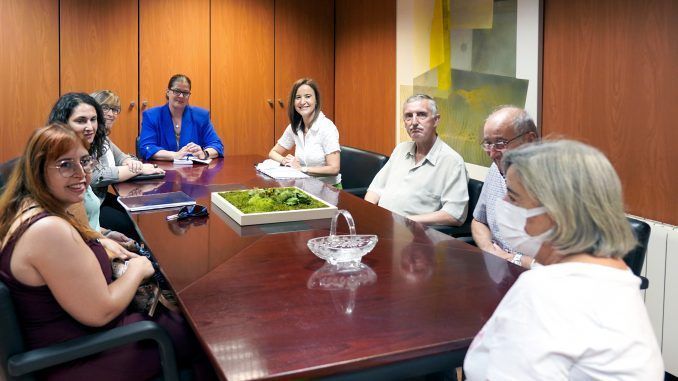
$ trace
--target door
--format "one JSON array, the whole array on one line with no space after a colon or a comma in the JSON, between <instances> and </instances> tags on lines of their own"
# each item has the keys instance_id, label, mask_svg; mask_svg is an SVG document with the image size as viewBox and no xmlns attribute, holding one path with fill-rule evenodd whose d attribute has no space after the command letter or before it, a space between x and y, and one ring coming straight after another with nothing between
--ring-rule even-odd
<instances>
[{"instance_id":1,"label":"door","mask_svg":"<svg viewBox=\"0 0 678 381\"><path fill-rule=\"evenodd\" d=\"M276 0L275 6L275 140L279 139L289 122L287 114L287 103L293 83L300 78L307 77L314 79L318 84L321 97L321 110L329 118L334 120L334 0L319 0L313 1L291 0Z\"/></svg>"},{"instance_id":2,"label":"door","mask_svg":"<svg viewBox=\"0 0 678 381\"><path fill-rule=\"evenodd\" d=\"M0 72L0 81L5 85L0 93L0 162L20 155L23 151L29 136L35 128L45 125L49 112L59 96L59 42L58 17L59 9L57 0L1 0L0 6L0 64L3 68Z\"/></svg>"},{"instance_id":3,"label":"door","mask_svg":"<svg viewBox=\"0 0 678 381\"><path fill-rule=\"evenodd\" d=\"M89 94L99 90L111 90L120 97L121 111L110 135L111 140L124 152L135 153L135 141L138 131L138 0L119 0L113 6L105 5L98 0L60 0L61 88L61 94L72 92L84 92Z\"/></svg>"},{"instance_id":4,"label":"door","mask_svg":"<svg viewBox=\"0 0 678 381\"><path fill-rule=\"evenodd\" d=\"M254 154L267 155L273 144L273 114L274 60L273 43L274 7L273 0L227 0L212 3L211 41L212 55L212 119L229 155L246 154Z\"/></svg>"},{"instance_id":5,"label":"door","mask_svg":"<svg viewBox=\"0 0 678 381\"><path fill-rule=\"evenodd\" d=\"M140 77L139 95L141 102L141 111L151 107L160 106L166 104L166 92L169 79L175 74L183 74L188 76L192 83L190 105L210 109L210 0L183 1L179 0L140 0L139 11L139 57Z\"/></svg>"}]
</instances>

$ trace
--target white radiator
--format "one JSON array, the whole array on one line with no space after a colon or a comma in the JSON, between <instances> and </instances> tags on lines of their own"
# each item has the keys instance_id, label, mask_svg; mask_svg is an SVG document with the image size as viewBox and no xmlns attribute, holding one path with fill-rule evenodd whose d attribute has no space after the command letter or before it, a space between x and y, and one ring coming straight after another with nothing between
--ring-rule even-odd
<instances>
[{"instance_id":1,"label":"white radiator","mask_svg":"<svg viewBox=\"0 0 678 381\"><path fill-rule=\"evenodd\" d=\"M648 223L651 227L651 232L643 273L649 280L649 287L644 293L645 303L663 355L666 371L674 375L678 375L678 227L634 216L630 216Z\"/></svg>"}]
</instances>

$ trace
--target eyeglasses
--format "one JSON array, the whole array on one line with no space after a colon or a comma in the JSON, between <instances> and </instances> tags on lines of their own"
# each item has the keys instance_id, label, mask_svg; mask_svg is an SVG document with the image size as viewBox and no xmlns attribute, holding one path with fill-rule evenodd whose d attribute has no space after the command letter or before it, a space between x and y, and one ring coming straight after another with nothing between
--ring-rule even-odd
<instances>
[{"instance_id":1,"label":"eyeglasses","mask_svg":"<svg viewBox=\"0 0 678 381\"><path fill-rule=\"evenodd\" d=\"M185 206L180 209L178 214L170 215L166 217L167 221L187 219L188 218L208 216L208 212L206 207L201 205L196 204L194 205Z\"/></svg>"},{"instance_id":2,"label":"eyeglasses","mask_svg":"<svg viewBox=\"0 0 678 381\"><path fill-rule=\"evenodd\" d=\"M176 96L183 96L184 98L188 98L191 94L191 92L189 91L185 91L169 88L171 89L167 89L170 91Z\"/></svg>"},{"instance_id":3,"label":"eyeglasses","mask_svg":"<svg viewBox=\"0 0 678 381\"><path fill-rule=\"evenodd\" d=\"M70 159L60 161L57 165L50 167L51 168L57 168L61 176L68 178L73 176L76 172L77 163ZM98 161L90 156L86 156L79 159L79 164L82 169L84 173L89 174L92 172Z\"/></svg>"},{"instance_id":4,"label":"eyeglasses","mask_svg":"<svg viewBox=\"0 0 678 381\"><path fill-rule=\"evenodd\" d=\"M484 142L480 144L483 149L487 152L490 152L491 149L494 149L496 151L502 151L506 150L509 144L513 141L521 137L527 133L528 132L525 132L507 141L505 140L499 140L493 143Z\"/></svg>"},{"instance_id":5,"label":"eyeglasses","mask_svg":"<svg viewBox=\"0 0 678 381\"><path fill-rule=\"evenodd\" d=\"M121 110L120 107L111 106L107 105L103 104L105 105L101 105L102 112L105 113L111 111L114 115L118 115L119 114Z\"/></svg>"}]
</instances>

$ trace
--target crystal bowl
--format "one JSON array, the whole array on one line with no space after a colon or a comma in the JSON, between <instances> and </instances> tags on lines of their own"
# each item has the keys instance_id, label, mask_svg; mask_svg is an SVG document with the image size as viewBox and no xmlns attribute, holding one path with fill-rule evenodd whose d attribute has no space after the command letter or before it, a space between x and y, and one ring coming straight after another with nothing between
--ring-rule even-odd
<instances>
[{"instance_id":1,"label":"crystal bowl","mask_svg":"<svg viewBox=\"0 0 678 381\"><path fill-rule=\"evenodd\" d=\"M310 239L307 244L310 250L318 257L325 260L331 264L335 264L355 261L360 262L361 258L372 250L375 246L378 240L377 235L332 235Z\"/></svg>"},{"instance_id":2,"label":"crystal bowl","mask_svg":"<svg viewBox=\"0 0 678 381\"><path fill-rule=\"evenodd\" d=\"M333 217L330 230L330 235L311 239L307 242L307 246L315 255L333 265L354 262L359 263L362 257L371 251L375 246L379 238L375 235L359 235L355 234L355 223L350 213L345 210L338 210L337 214ZM336 235L336 231L337 219L339 215L343 215L348 223L350 235Z\"/></svg>"}]
</instances>

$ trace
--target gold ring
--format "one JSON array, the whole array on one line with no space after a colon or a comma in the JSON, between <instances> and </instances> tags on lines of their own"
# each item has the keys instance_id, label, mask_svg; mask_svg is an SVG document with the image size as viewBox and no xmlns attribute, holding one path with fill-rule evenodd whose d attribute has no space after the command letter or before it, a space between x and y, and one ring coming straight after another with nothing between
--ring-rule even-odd
<instances>
[{"instance_id":1,"label":"gold ring","mask_svg":"<svg viewBox=\"0 0 678 381\"><path fill-rule=\"evenodd\" d=\"M154 168L157 168L159 166L157 164L153 164Z\"/></svg>"}]
</instances>

